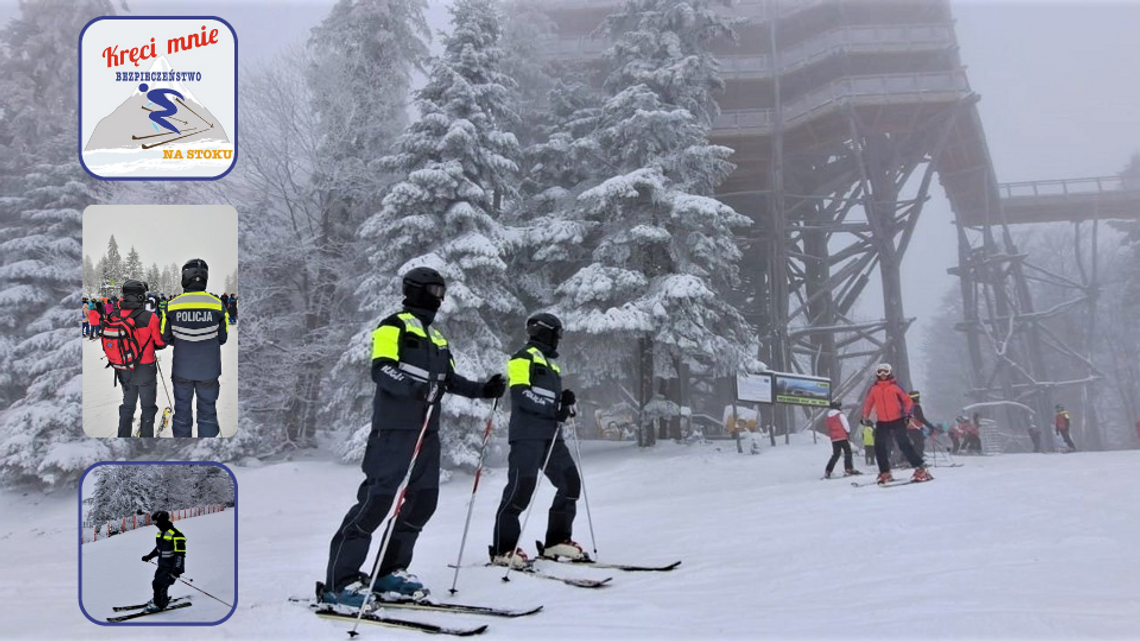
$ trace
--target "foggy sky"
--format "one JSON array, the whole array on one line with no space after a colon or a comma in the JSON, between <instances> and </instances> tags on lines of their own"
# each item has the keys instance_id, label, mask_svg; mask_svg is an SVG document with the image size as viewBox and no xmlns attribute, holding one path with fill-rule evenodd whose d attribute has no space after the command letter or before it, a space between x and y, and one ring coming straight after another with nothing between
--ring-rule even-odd
<instances>
[{"instance_id":1,"label":"foggy sky","mask_svg":"<svg viewBox=\"0 0 1140 641\"><path fill-rule=\"evenodd\" d=\"M165 265L175 263L180 267L193 257L205 260L209 268L208 292L223 293L226 278L238 267L237 242L238 229L236 212L231 206L164 206L160 208L148 205L97 205L87 208L83 216L83 253L91 258L93 266L105 255L110 237L114 236L122 259L125 264L132 246L137 249L144 269L156 263L160 272Z\"/></svg>"},{"instance_id":2,"label":"foggy sky","mask_svg":"<svg viewBox=\"0 0 1140 641\"><path fill-rule=\"evenodd\" d=\"M983 97L978 106L998 178L1002 182L1117 174L1134 151L1140 150L1140 83L1136 71L1140 64L1140 2L984 2L963 0L952 3L960 51L972 89ZM217 15L231 23L238 35L241 66L269 59L287 45L305 40L309 29L325 16L333 0L294 2L174 2L163 0L130 0L131 15ZM922 334L943 293L957 283L945 270L957 264L956 242L950 209L939 186L934 186L903 263L904 311L918 318L908 335L915 381L921 387L925 370L921 350ZM445 2L434 0L429 17L433 30L446 28ZM881 317L881 303L874 291L869 291L859 311ZM8 0L0 9L0 20L12 17L16 5ZM439 50L436 36L432 49Z\"/></svg>"}]
</instances>

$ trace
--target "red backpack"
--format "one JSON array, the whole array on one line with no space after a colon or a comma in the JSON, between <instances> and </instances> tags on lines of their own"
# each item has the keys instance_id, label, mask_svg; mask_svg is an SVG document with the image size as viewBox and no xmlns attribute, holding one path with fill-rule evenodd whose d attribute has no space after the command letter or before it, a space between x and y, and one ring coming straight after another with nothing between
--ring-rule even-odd
<instances>
[{"instance_id":1,"label":"red backpack","mask_svg":"<svg viewBox=\"0 0 1140 641\"><path fill-rule=\"evenodd\" d=\"M105 318L102 340L104 352L108 361L107 367L112 367L121 372L131 372L140 361L150 340L140 346L137 337L138 329L149 325L152 314L142 307L133 311L126 317L116 314L111 314ZM113 385L117 383L118 375Z\"/></svg>"}]
</instances>

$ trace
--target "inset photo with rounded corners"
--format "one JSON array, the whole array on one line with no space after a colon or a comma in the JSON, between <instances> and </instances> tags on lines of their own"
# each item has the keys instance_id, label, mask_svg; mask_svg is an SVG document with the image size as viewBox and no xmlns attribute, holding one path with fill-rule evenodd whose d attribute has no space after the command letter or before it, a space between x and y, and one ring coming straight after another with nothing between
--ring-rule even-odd
<instances>
[{"instance_id":1,"label":"inset photo with rounded corners","mask_svg":"<svg viewBox=\"0 0 1140 641\"><path fill-rule=\"evenodd\" d=\"M73 310L83 338L83 429L91 437L231 437L238 426L238 322L240 302L238 275L238 223L236 209L228 205L92 205L83 214L83 286L81 306Z\"/></svg>"},{"instance_id":2,"label":"inset photo with rounded corners","mask_svg":"<svg viewBox=\"0 0 1140 641\"><path fill-rule=\"evenodd\" d=\"M86 618L101 625L215 625L229 619L236 606L237 584L237 494L236 481L229 469L219 463L121 462L96 464L86 471L80 482L79 604Z\"/></svg>"}]
</instances>

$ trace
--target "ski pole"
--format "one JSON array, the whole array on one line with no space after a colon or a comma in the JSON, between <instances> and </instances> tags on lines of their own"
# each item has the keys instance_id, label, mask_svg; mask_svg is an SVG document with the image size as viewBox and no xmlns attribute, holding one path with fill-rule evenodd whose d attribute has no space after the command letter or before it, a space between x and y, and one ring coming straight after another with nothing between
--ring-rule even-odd
<instances>
[{"instance_id":1,"label":"ski pole","mask_svg":"<svg viewBox=\"0 0 1140 641\"><path fill-rule=\"evenodd\" d=\"M429 405L406 472L398 487L396 494L396 499L392 507L378 555L373 569L369 585L369 592L359 608L354 626L348 633L350 637L358 636L357 630L365 609L372 598L374 586L380 566L389 546L394 523L400 513L405 497L406 490L408 485L421 449L434 409L435 385L432 385L429 395Z\"/></svg>"},{"instance_id":2,"label":"ski pole","mask_svg":"<svg viewBox=\"0 0 1140 641\"><path fill-rule=\"evenodd\" d=\"M553 450L557 441L558 432L556 431L552 438L542 466L539 471L534 491L520 530L520 538L525 529L536 500L537 491L545 474L545 470L547 466ZM516 550L512 550L508 556L508 561L506 571L501 580L505 582L510 582L509 573L513 569L512 562L517 550L516 544Z\"/></svg>"},{"instance_id":3,"label":"ski pole","mask_svg":"<svg viewBox=\"0 0 1140 641\"><path fill-rule=\"evenodd\" d=\"M594 561L597 561L598 554L596 545L596 541L590 508L586 488L586 484L582 464L582 459L577 427L576 412L572 417L573 436L576 450L577 458L576 462L582 488L582 496L585 504L593 551Z\"/></svg>"},{"instance_id":4,"label":"ski pole","mask_svg":"<svg viewBox=\"0 0 1140 641\"><path fill-rule=\"evenodd\" d=\"M222 603L228 607L234 607L230 604L226 603L223 601L205 591L198 588L180 577L175 577L180 581L198 591ZM151 560L150 563L157 566L157 563ZM189 581L193 581L190 578Z\"/></svg>"},{"instance_id":5,"label":"ski pole","mask_svg":"<svg viewBox=\"0 0 1140 641\"><path fill-rule=\"evenodd\" d=\"M163 413L163 421L160 425L160 431L154 436L161 436L162 432L168 424L167 418L169 415L170 409L173 405L167 386L165 384L165 379L162 373L161 366L161 361L160 357L156 357L156 363L158 368L159 378L162 383L164 392L168 399L168 407Z\"/></svg>"},{"instance_id":6,"label":"ski pole","mask_svg":"<svg viewBox=\"0 0 1140 641\"><path fill-rule=\"evenodd\" d=\"M483 467L485 453L493 426L493 418L500 400L496 398L486 421L486 425L479 456L479 461L475 472L473 486L458 555L452 585L448 592L453 595L457 593L456 587L465 546L473 511L474 502Z\"/></svg>"}]
</instances>

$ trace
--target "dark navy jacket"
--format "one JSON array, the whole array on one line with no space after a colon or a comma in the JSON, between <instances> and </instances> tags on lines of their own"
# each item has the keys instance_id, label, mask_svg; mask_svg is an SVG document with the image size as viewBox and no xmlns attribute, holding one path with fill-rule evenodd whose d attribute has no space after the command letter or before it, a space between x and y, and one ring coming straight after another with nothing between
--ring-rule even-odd
<instances>
[{"instance_id":1,"label":"dark navy jacket","mask_svg":"<svg viewBox=\"0 0 1140 641\"><path fill-rule=\"evenodd\" d=\"M220 347L228 338L228 316L219 298L203 291L194 291L185 293L170 300L161 322L163 342L168 345L172 345L174 350L172 372L173 376L195 381L213 381L221 376L221 360Z\"/></svg>"}]
</instances>

